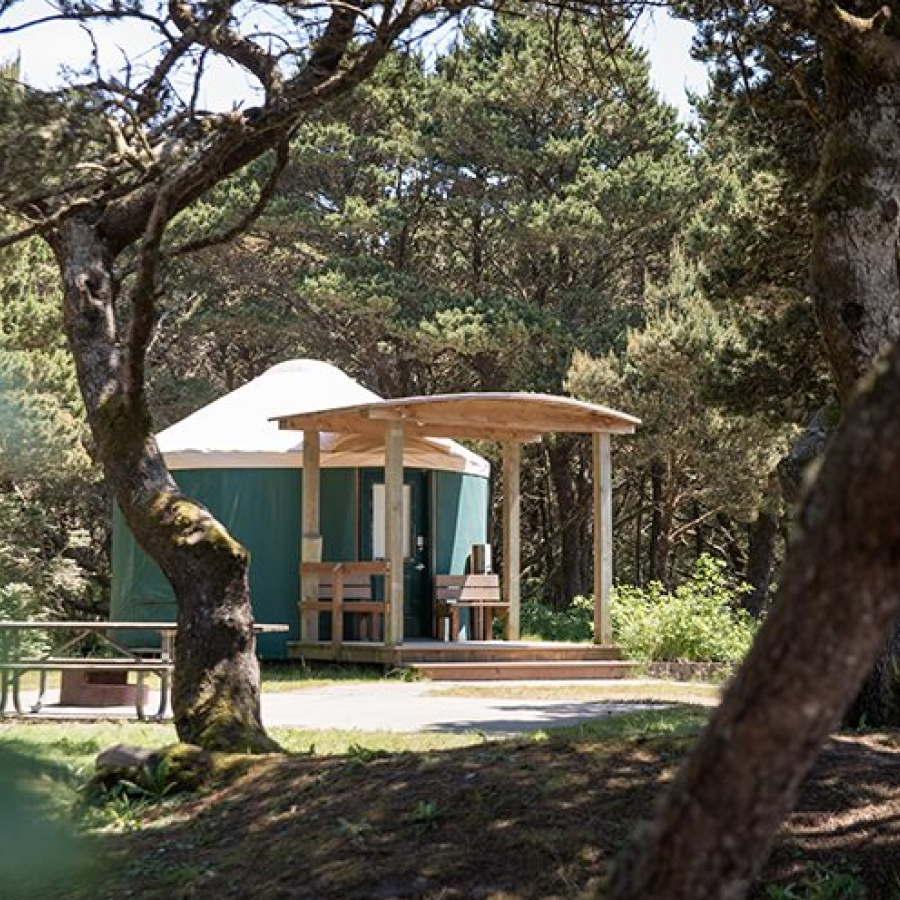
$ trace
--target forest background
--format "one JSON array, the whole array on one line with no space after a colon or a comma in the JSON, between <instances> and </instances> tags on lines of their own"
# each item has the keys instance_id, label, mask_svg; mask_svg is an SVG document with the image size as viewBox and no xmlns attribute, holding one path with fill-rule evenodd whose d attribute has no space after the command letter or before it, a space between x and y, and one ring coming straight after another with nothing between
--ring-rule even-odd
<instances>
[{"instance_id":1,"label":"forest background","mask_svg":"<svg viewBox=\"0 0 900 900\"><path fill-rule=\"evenodd\" d=\"M806 283L810 234L807 198L818 155L821 85L815 55L798 46L776 48L749 73L712 28L699 31L695 52L711 66L712 86L687 127L652 88L646 54L631 45L627 22L601 32L556 19L472 19L437 62L397 50L353 96L306 120L293 137L292 158L266 215L224 252L214 249L168 267L150 357L150 394L157 431L288 357L326 358L383 396L467 390L530 390L571 394L621 408L645 420L635 439L618 442L615 462L616 577L621 584L680 583L705 552L725 560L732 576L753 586L742 600L755 616L765 609L777 574L802 463L818 448L835 413ZM72 365L62 332L57 268L40 243L3 250L0 260L0 614L102 615L108 597L110 500L95 464ZM590 588L588 448L576 437L560 436L525 449L523 555L528 595L561 609ZM264 162L221 186L174 224L184 235L226 224L255 201L268 169Z\"/></svg>"}]
</instances>

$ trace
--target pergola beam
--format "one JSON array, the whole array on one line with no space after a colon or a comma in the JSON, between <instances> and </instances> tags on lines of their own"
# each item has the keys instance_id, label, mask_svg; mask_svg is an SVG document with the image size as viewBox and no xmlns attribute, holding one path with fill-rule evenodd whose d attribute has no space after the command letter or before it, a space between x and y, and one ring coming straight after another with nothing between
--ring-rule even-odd
<instances>
[{"instance_id":1,"label":"pergola beam","mask_svg":"<svg viewBox=\"0 0 900 900\"><path fill-rule=\"evenodd\" d=\"M584 423L564 421L530 421L527 416L514 423L505 424L501 419L482 418L468 419L433 419L429 417L409 417L405 415L373 417L363 412L348 413L313 413L279 418L279 428L290 430L303 430L313 427L322 432L376 436L382 435L385 421L401 421L410 437L433 438L481 439L503 441L512 440L527 442L538 440L545 433L582 433L599 428L612 434L633 434L634 425L614 421L597 421L589 428Z\"/></svg>"}]
</instances>

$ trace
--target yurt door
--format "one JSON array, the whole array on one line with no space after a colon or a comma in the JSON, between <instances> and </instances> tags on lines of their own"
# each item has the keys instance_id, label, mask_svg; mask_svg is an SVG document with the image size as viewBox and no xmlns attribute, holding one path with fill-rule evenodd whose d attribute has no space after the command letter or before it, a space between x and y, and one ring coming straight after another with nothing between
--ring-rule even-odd
<instances>
[{"instance_id":1,"label":"yurt door","mask_svg":"<svg viewBox=\"0 0 900 900\"><path fill-rule=\"evenodd\" d=\"M404 474L404 633L407 638L430 637L430 580L427 488L428 482L426 472L407 470ZM381 470L366 470L361 473L361 548L360 559L379 559L385 556L384 507L384 478Z\"/></svg>"}]
</instances>

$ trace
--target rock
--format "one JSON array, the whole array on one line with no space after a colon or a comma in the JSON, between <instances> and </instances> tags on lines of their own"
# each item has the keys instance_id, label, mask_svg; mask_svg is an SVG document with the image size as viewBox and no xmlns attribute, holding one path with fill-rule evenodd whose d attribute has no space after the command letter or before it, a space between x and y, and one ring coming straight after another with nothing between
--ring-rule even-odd
<instances>
[{"instance_id":1,"label":"rock","mask_svg":"<svg viewBox=\"0 0 900 900\"><path fill-rule=\"evenodd\" d=\"M152 769L158 765L161 757L158 752L139 747L122 744L119 744L102 751L96 758L95 767L98 773L135 773L146 767Z\"/></svg>"},{"instance_id":2,"label":"rock","mask_svg":"<svg viewBox=\"0 0 900 900\"><path fill-rule=\"evenodd\" d=\"M174 792L195 790L211 779L214 769L213 755L199 747L178 742L160 750L152 750L126 745L117 745L101 752L95 760L95 774L88 787L89 795L99 790L101 795L114 789L121 784L127 792L134 792L136 788L148 796L160 798Z\"/></svg>"}]
</instances>

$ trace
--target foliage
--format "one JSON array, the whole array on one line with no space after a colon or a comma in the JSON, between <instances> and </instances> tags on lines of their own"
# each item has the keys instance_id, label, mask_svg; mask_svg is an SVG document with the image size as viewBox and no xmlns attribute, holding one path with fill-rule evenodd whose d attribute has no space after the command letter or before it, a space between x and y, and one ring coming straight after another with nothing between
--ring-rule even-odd
<instances>
[{"instance_id":1,"label":"foliage","mask_svg":"<svg viewBox=\"0 0 900 900\"><path fill-rule=\"evenodd\" d=\"M695 563L692 576L670 591L657 581L642 588L618 584L613 593L611 612L614 639L628 659L650 661L739 662L748 650L756 630L756 624L739 605L740 596L748 590L746 585L737 584L727 575L725 562L703 554ZM555 641L590 641L593 635L593 598L578 596L566 609L554 610L537 600L529 600L522 603L522 631L527 635Z\"/></svg>"},{"instance_id":2,"label":"foliage","mask_svg":"<svg viewBox=\"0 0 900 900\"><path fill-rule=\"evenodd\" d=\"M586 642L591 640L593 635L593 601L591 597L576 596L569 606L557 609L536 598L523 599L521 606L521 631L526 638L538 638L544 640L570 642Z\"/></svg>"},{"instance_id":3,"label":"foliage","mask_svg":"<svg viewBox=\"0 0 900 900\"><path fill-rule=\"evenodd\" d=\"M20 599L25 588L32 599L26 608L19 600L20 617L47 615L74 617L95 614L102 606L101 596L108 568L106 546L108 526L104 492L88 453L88 434L74 369L63 335L58 280L48 249L34 240L0 253L0 522L0 595L10 588Z\"/></svg>"},{"instance_id":4,"label":"foliage","mask_svg":"<svg viewBox=\"0 0 900 900\"><path fill-rule=\"evenodd\" d=\"M696 561L692 577L669 592L658 582L652 582L645 588L620 586L616 589L611 611L615 639L628 658L652 661L683 661L739 662L749 649L756 631L756 623L738 605L739 596L748 589L746 585L737 585L727 577L725 562L704 554Z\"/></svg>"},{"instance_id":5,"label":"foliage","mask_svg":"<svg viewBox=\"0 0 900 900\"><path fill-rule=\"evenodd\" d=\"M865 900L868 896L865 885L856 866L836 863L834 864L812 864L797 881L785 884L767 885L765 895L768 900Z\"/></svg>"}]
</instances>

